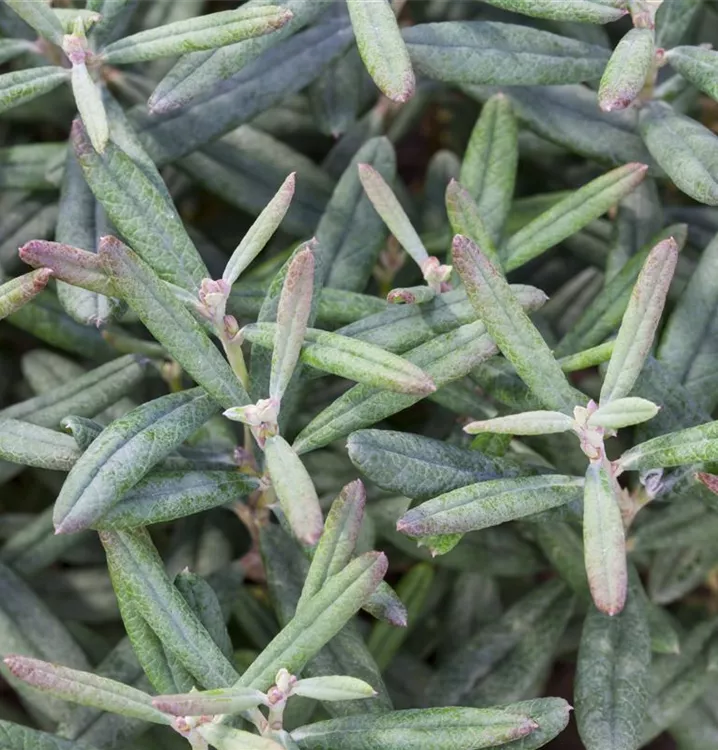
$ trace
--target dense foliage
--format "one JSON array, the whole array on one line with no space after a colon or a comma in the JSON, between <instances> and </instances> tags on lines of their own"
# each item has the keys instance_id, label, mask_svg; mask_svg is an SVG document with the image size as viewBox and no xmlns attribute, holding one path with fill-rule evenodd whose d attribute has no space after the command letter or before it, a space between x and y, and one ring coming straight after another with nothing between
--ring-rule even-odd
<instances>
[{"instance_id":1,"label":"dense foliage","mask_svg":"<svg viewBox=\"0 0 718 750\"><path fill-rule=\"evenodd\" d=\"M533 750L544 746L636 750L666 733L680 750L718 748L718 425L711 418L718 404L718 177L716 7L701 0L254 0L244 3L4 0L0 4L0 399L0 675L0 746L5 750L163 749L270 750Z\"/></svg>"}]
</instances>

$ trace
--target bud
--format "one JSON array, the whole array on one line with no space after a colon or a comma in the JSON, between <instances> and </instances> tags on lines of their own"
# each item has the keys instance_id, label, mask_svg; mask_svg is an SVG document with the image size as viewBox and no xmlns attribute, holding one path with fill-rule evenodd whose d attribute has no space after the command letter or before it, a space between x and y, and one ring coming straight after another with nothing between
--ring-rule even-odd
<instances>
[{"instance_id":1,"label":"bud","mask_svg":"<svg viewBox=\"0 0 718 750\"><path fill-rule=\"evenodd\" d=\"M452 270L452 266L442 265L436 256L431 256L421 264L421 268L424 278L429 286L436 292L447 291L447 283L451 275Z\"/></svg>"},{"instance_id":2,"label":"bud","mask_svg":"<svg viewBox=\"0 0 718 750\"><path fill-rule=\"evenodd\" d=\"M198 296L200 304L198 310L202 316L213 322L216 328L223 329L225 325L225 311L227 298L230 290L228 283L223 280L214 280L206 278L202 280Z\"/></svg>"},{"instance_id":3,"label":"bud","mask_svg":"<svg viewBox=\"0 0 718 750\"><path fill-rule=\"evenodd\" d=\"M278 399L260 399L256 404L230 408L224 412L224 416L234 421L238 421L249 426L260 447L264 447L265 442L268 437L278 434L278 417L280 405Z\"/></svg>"}]
</instances>

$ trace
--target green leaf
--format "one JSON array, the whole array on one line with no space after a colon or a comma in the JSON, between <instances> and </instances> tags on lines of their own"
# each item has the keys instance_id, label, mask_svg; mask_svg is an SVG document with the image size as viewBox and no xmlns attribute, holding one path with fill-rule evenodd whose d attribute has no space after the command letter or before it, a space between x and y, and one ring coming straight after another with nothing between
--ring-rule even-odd
<instances>
[{"instance_id":1,"label":"green leaf","mask_svg":"<svg viewBox=\"0 0 718 750\"><path fill-rule=\"evenodd\" d=\"M536 723L529 715L514 711L512 706L498 709L485 709L453 707L396 711L379 716L356 716L317 722L294 730L292 736L302 750L328 750L339 747L349 750L368 750L375 747L384 750L404 750L407 746L428 745L437 750L475 750L513 741L530 734L538 727Z\"/></svg>"},{"instance_id":2,"label":"green leaf","mask_svg":"<svg viewBox=\"0 0 718 750\"><path fill-rule=\"evenodd\" d=\"M453 243L453 256L455 265L464 283L469 299L486 326L487 330L507 359L511 362L522 379L547 408L572 414L574 406L583 399L569 384L543 338L531 322L500 272L472 241L458 234Z\"/></svg>"},{"instance_id":3,"label":"green leaf","mask_svg":"<svg viewBox=\"0 0 718 750\"><path fill-rule=\"evenodd\" d=\"M572 235L609 210L644 179L648 167L644 164L633 163L618 168L590 182L542 214L509 238L501 252L507 271L516 269Z\"/></svg>"},{"instance_id":4,"label":"green leaf","mask_svg":"<svg viewBox=\"0 0 718 750\"><path fill-rule=\"evenodd\" d=\"M71 81L74 98L85 130L94 150L100 154L104 154L109 138L109 126L102 99L101 91L91 76L84 62L78 63L73 62L71 74ZM67 54L71 54L68 47Z\"/></svg>"},{"instance_id":5,"label":"green leaf","mask_svg":"<svg viewBox=\"0 0 718 750\"><path fill-rule=\"evenodd\" d=\"M716 75L718 71L718 52L701 47L691 46L680 46L667 50L666 59L677 72L699 89L714 99L718 99L718 86L716 82Z\"/></svg>"},{"instance_id":6,"label":"green leaf","mask_svg":"<svg viewBox=\"0 0 718 750\"><path fill-rule=\"evenodd\" d=\"M714 206L718 204L718 139L712 132L696 121L678 113L668 104L652 100L641 111L639 120L641 133L648 149L651 154L679 189L699 202Z\"/></svg>"},{"instance_id":7,"label":"green leaf","mask_svg":"<svg viewBox=\"0 0 718 750\"><path fill-rule=\"evenodd\" d=\"M698 426L673 432L637 445L622 454L617 463L618 471L664 468L703 461L715 461L718 457L718 422L712 422Z\"/></svg>"},{"instance_id":8,"label":"green leaf","mask_svg":"<svg viewBox=\"0 0 718 750\"><path fill-rule=\"evenodd\" d=\"M571 431L574 425L574 420L561 412L543 411L533 411L493 418L488 420L475 421L465 425L464 431L470 434L491 433L518 435L537 435Z\"/></svg>"},{"instance_id":9,"label":"green leaf","mask_svg":"<svg viewBox=\"0 0 718 750\"><path fill-rule=\"evenodd\" d=\"M321 330L309 328L305 333L300 361L320 370L375 387L404 393L426 395L434 391L435 387L430 377L418 367L403 358L360 340ZM241 330L246 339L261 346L272 346L272 334L277 335L280 324L258 323L247 326Z\"/></svg>"},{"instance_id":10,"label":"green leaf","mask_svg":"<svg viewBox=\"0 0 718 750\"><path fill-rule=\"evenodd\" d=\"M479 216L486 226L494 242L499 243L513 197L518 157L518 126L512 110L510 101L504 94L497 94L486 102L471 134L462 163L459 180L476 202ZM453 232L460 234L468 234L457 229L452 223ZM470 237L479 243L480 237Z\"/></svg>"},{"instance_id":11,"label":"green leaf","mask_svg":"<svg viewBox=\"0 0 718 750\"><path fill-rule=\"evenodd\" d=\"M457 181L452 179L446 190L446 208L452 232L466 236L479 246L483 248L486 255L495 263L500 263L492 237L487 227L482 220L479 207L468 192Z\"/></svg>"},{"instance_id":12,"label":"green leaf","mask_svg":"<svg viewBox=\"0 0 718 750\"><path fill-rule=\"evenodd\" d=\"M123 396L138 385L145 375L146 365L140 358L134 355L125 355L75 378L62 385L50 389L38 396L13 405L0 411L0 419L11 418L24 421L47 428L58 429L62 420L69 414L82 417L93 417L114 404Z\"/></svg>"},{"instance_id":13,"label":"green leaf","mask_svg":"<svg viewBox=\"0 0 718 750\"><path fill-rule=\"evenodd\" d=\"M352 561L339 573L328 579L320 591L314 595L267 647L242 676L237 685L265 690L272 686L278 668L284 667L292 673L298 673L350 619L363 605L382 579L386 571L387 562L383 553L365 553Z\"/></svg>"},{"instance_id":14,"label":"green leaf","mask_svg":"<svg viewBox=\"0 0 718 750\"><path fill-rule=\"evenodd\" d=\"M18 420L2 418L0 422L2 428L0 432L0 459L28 466L63 471L69 471L82 454L71 437L49 429Z\"/></svg>"},{"instance_id":15,"label":"green leaf","mask_svg":"<svg viewBox=\"0 0 718 750\"><path fill-rule=\"evenodd\" d=\"M176 471L156 469L143 478L112 507L93 523L93 529L129 529L170 521L232 503L239 497L248 495L259 487L258 480L235 470L186 470Z\"/></svg>"},{"instance_id":16,"label":"green leaf","mask_svg":"<svg viewBox=\"0 0 718 750\"><path fill-rule=\"evenodd\" d=\"M101 155L94 149L81 122L75 119L71 136L74 149L88 184L114 224L135 250L162 279L188 290L197 291L202 280L209 275L166 192L158 188L155 175L149 174L136 157L127 153L112 141Z\"/></svg>"},{"instance_id":17,"label":"green leaf","mask_svg":"<svg viewBox=\"0 0 718 750\"><path fill-rule=\"evenodd\" d=\"M655 245L673 238L679 248L683 247L687 238L687 225L671 225L664 230L634 256L629 259L623 267L594 299L556 348L556 355L562 357L569 353L578 351L586 346L594 346L605 340L618 327L630 301L632 290L648 256Z\"/></svg>"},{"instance_id":18,"label":"green leaf","mask_svg":"<svg viewBox=\"0 0 718 750\"><path fill-rule=\"evenodd\" d=\"M53 66L45 66L10 72L0 76L0 112L3 112L32 100L56 88L70 79L70 71L64 68Z\"/></svg>"},{"instance_id":19,"label":"green leaf","mask_svg":"<svg viewBox=\"0 0 718 750\"><path fill-rule=\"evenodd\" d=\"M377 693L369 684L356 678L347 676L323 676L325 677L305 678L298 681L292 689L294 695L306 697L316 700L327 701L340 701L364 699L374 697Z\"/></svg>"},{"instance_id":20,"label":"green leaf","mask_svg":"<svg viewBox=\"0 0 718 750\"><path fill-rule=\"evenodd\" d=\"M580 534L568 523L549 522L535 524L531 530L541 550L551 565L575 593L583 600L588 600L590 595L584 560L584 551Z\"/></svg>"},{"instance_id":21,"label":"green leaf","mask_svg":"<svg viewBox=\"0 0 718 750\"><path fill-rule=\"evenodd\" d=\"M367 641L367 647L374 657L379 668L384 672L422 615L427 598L431 590L434 579L434 570L430 564L424 563L417 563L399 581L396 592L406 611L405 621L407 625L403 628L398 628L386 622L376 622Z\"/></svg>"},{"instance_id":22,"label":"green leaf","mask_svg":"<svg viewBox=\"0 0 718 750\"><path fill-rule=\"evenodd\" d=\"M4 38L0 40L0 64L3 64L24 53L31 52L35 49L33 42L25 39L6 39Z\"/></svg>"},{"instance_id":23,"label":"green leaf","mask_svg":"<svg viewBox=\"0 0 718 750\"><path fill-rule=\"evenodd\" d=\"M315 273L314 255L309 247L293 256L284 279L277 309L276 320L276 327L273 345L269 393L270 399L280 401L292 377L304 343L313 300L313 281Z\"/></svg>"},{"instance_id":24,"label":"green leaf","mask_svg":"<svg viewBox=\"0 0 718 750\"><path fill-rule=\"evenodd\" d=\"M489 480L456 489L412 508L397 523L398 530L412 537L462 533L485 528L543 511L580 499L583 482L580 478L555 475Z\"/></svg>"},{"instance_id":25,"label":"green leaf","mask_svg":"<svg viewBox=\"0 0 718 750\"><path fill-rule=\"evenodd\" d=\"M284 0L281 6L293 13L293 18L278 31L262 37L256 37L205 52L197 52L182 56L157 86L148 103L151 112L162 113L180 108L195 98L205 96L208 89L229 78L243 69L271 47L291 36L299 29L314 20L325 8L310 0Z\"/></svg>"},{"instance_id":26,"label":"green leaf","mask_svg":"<svg viewBox=\"0 0 718 750\"><path fill-rule=\"evenodd\" d=\"M627 13L620 0L564 0L560 4L552 0L485 0L490 4L503 9L539 18L544 18L557 21L576 21L603 24L617 20Z\"/></svg>"},{"instance_id":27,"label":"green leaf","mask_svg":"<svg viewBox=\"0 0 718 750\"><path fill-rule=\"evenodd\" d=\"M293 448L279 434L267 438L264 448L266 466L269 473L274 491L294 533L302 543L310 545L316 544L322 532L323 524L322 512L312 479Z\"/></svg>"},{"instance_id":28,"label":"green leaf","mask_svg":"<svg viewBox=\"0 0 718 750\"><path fill-rule=\"evenodd\" d=\"M397 23L391 4L386 0L374 3L370 6L360 0L346 0L360 55L378 88L390 99L397 102L406 102L413 95L415 87L415 78L408 52Z\"/></svg>"},{"instance_id":29,"label":"green leaf","mask_svg":"<svg viewBox=\"0 0 718 750\"><path fill-rule=\"evenodd\" d=\"M651 349L678 259L678 246L674 240L670 239L656 245L648 255L634 288L621 324L601 390L601 404L623 398L631 391L639 375L646 357Z\"/></svg>"},{"instance_id":30,"label":"green leaf","mask_svg":"<svg viewBox=\"0 0 718 750\"><path fill-rule=\"evenodd\" d=\"M241 384L215 346L198 323L170 290L141 258L113 237L102 239L99 255L106 271L112 278L118 293L138 316L153 336L183 368L193 378L225 408L242 405L249 403L249 397Z\"/></svg>"},{"instance_id":31,"label":"green leaf","mask_svg":"<svg viewBox=\"0 0 718 750\"><path fill-rule=\"evenodd\" d=\"M118 596L128 597L132 604L132 616L142 618L149 629L193 677L197 685L227 687L237 680L236 672L165 572L161 560L146 531L104 531L99 534L107 556L109 572ZM128 632L141 662L151 677L143 658L142 644L136 644L137 632L126 622L129 611L125 610L123 614Z\"/></svg>"},{"instance_id":32,"label":"green leaf","mask_svg":"<svg viewBox=\"0 0 718 750\"><path fill-rule=\"evenodd\" d=\"M665 2L660 5L655 15L656 35L656 46L669 50L682 42L688 31L703 7L703 0L678 0L673 2Z\"/></svg>"},{"instance_id":33,"label":"green leaf","mask_svg":"<svg viewBox=\"0 0 718 750\"><path fill-rule=\"evenodd\" d=\"M653 418L658 413L659 407L651 401L636 397L619 398L601 407L590 416L587 423L591 427L596 426L613 430L641 423Z\"/></svg>"},{"instance_id":34,"label":"green leaf","mask_svg":"<svg viewBox=\"0 0 718 750\"><path fill-rule=\"evenodd\" d=\"M374 208L399 243L421 269L429 257L423 243L394 193L379 172L369 164L359 163L358 168L359 178L366 193Z\"/></svg>"},{"instance_id":35,"label":"green leaf","mask_svg":"<svg viewBox=\"0 0 718 750\"><path fill-rule=\"evenodd\" d=\"M555 579L541 583L511 606L500 618L482 628L465 644L456 649L436 671L428 689L429 699L435 703L453 703L460 701L506 657L515 649L518 645L566 596L566 586L560 581Z\"/></svg>"},{"instance_id":36,"label":"green leaf","mask_svg":"<svg viewBox=\"0 0 718 750\"><path fill-rule=\"evenodd\" d=\"M291 173L280 187L273 199L270 201L244 236L227 263L222 278L231 287L237 280L241 274L264 248L280 225L290 206L295 190L295 173Z\"/></svg>"},{"instance_id":37,"label":"green leaf","mask_svg":"<svg viewBox=\"0 0 718 750\"><path fill-rule=\"evenodd\" d=\"M598 99L601 109L606 112L624 109L630 105L641 92L655 63L654 38L654 30L647 28L633 28L622 38L614 50L601 79L598 94Z\"/></svg>"},{"instance_id":38,"label":"green leaf","mask_svg":"<svg viewBox=\"0 0 718 750\"><path fill-rule=\"evenodd\" d=\"M599 79L609 56L605 48L536 29L523 25L476 21L421 24L407 28L402 32L412 61L418 71L437 80L450 83L499 85L504 86L567 84Z\"/></svg>"},{"instance_id":39,"label":"green leaf","mask_svg":"<svg viewBox=\"0 0 718 750\"><path fill-rule=\"evenodd\" d=\"M106 428L84 453L65 482L56 502L54 520L57 533L68 533L81 530L95 523L149 472L152 467L168 455L214 414L219 411L218 405L200 388L168 395L138 407Z\"/></svg>"},{"instance_id":40,"label":"green leaf","mask_svg":"<svg viewBox=\"0 0 718 750\"><path fill-rule=\"evenodd\" d=\"M0 149L0 163L2 167L0 174L0 186L4 189L33 190L51 190L57 187L58 181L48 173L48 165L62 160L67 151L67 143L41 143L19 144ZM2 44L0 39L0 50Z\"/></svg>"},{"instance_id":41,"label":"green leaf","mask_svg":"<svg viewBox=\"0 0 718 750\"><path fill-rule=\"evenodd\" d=\"M277 44L232 76L219 87L212 85L218 76L205 78L202 70L196 82L201 94L180 111L151 115L140 110L133 113L132 121L140 132L144 145L157 163L164 164L185 155L250 120L276 103L305 88L328 65L346 50L352 39L351 29L346 19L331 17ZM231 60L237 54L232 46L227 46L227 57ZM175 102L176 91L169 98ZM154 112L159 108L155 102ZM291 6L288 0L284 5Z\"/></svg>"},{"instance_id":42,"label":"green leaf","mask_svg":"<svg viewBox=\"0 0 718 750\"><path fill-rule=\"evenodd\" d=\"M386 240L387 232L386 226L373 207L360 182L358 164L369 164L388 184L394 181L396 169L396 157L391 142L385 137L370 138L356 153L340 178L316 230L316 235L324 261L326 272L325 284L329 287L357 292L365 289L380 250Z\"/></svg>"},{"instance_id":43,"label":"green leaf","mask_svg":"<svg viewBox=\"0 0 718 750\"><path fill-rule=\"evenodd\" d=\"M5 283L0 286L0 319L6 317L19 309L43 290L52 276L52 271L48 269L39 269L15 278Z\"/></svg>"},{"instance_id":44,"label":"green leaf","mask_svg":"<svg viewBox=\"0 0 718 750\"><path fill-rule=\"evenodd\" d=\"M281 750L284 746L268 737L264 737L224 725L213 723L208 723L200 726L196 731L203 739L209 742L218 750Z\"/></svg>"},{"instance_id":45,"label":"green leaf","mask_svg":"<svg viewBox=\"0 0 718 750\"><path fill-rule=\"evenodd\" d=\"M234 714L265 704L266 697L262 692L250 688L238 687L227 688L204 691L196 691L185 694L159 696L152 699L152 705L158 710L174 716L190 716Z\"/></svg>"},{"instance_id":46,"label":"green leaf","mask_svg":"<svg viewBox=\"0 0 718 750\"><path fill-rule=\"evenodd\" d=\"M61 738L56 735L40 731L4 720L0 720L0 740L7 750L96 750L87 744L81 746L71 740Z\"/></svg>"},{"instance_id":47,"label":"green leaf","mask_svg":"<svg viewBox=\"0 0 718 750\"><path fill-rule=\"evenodd\" d=\"M608 460L604 458L596 462L591 462L587 468L584 492L584 518L583 533L586 569L592 596L597 609L610 616L620 613L625 603L627 587L626 545L622 517L619 502L621 491Z\"/></svg>"},{"instance_id":48,"label":"green leaf","mask_svg":"<svg viewBox=\"0 0 718 750\"><path fill-rule=\"evenodd\" d=\"M285 25L292 17L291 12L281 7L270 5L210 13L139 32L109 44L102 52L103 62L110 65L134 63L216 48L271 33Z\"/></svg>"},{"instance_id":49,"label":"green leaf","mask_svg":"<svg viewBox=\"0 0 718 750\"><path fill-rule=\"evenodd\" d=\"M21 656L11 656L4 659L5 663L15 677L37 689L46 691L61 699L93 707L146 721L167 725L171 723L169 717L153 707L151 696L128 685L87 672L80 671Z\"/></svg>"},{"instance_id":50,"label":"green leaf","mask_svg":"<svg viewBox=\"0 0 718 750\"><path fill-rule=\"evenodd\" d=\"M58 46L62 43L64 32L61 22L48 5L42 0L6 0L6 4L16 12L24 21L41 35Z\"/></svg>"},{"instance_id":51,"label":"green leaf","mask_svg":"<svg viewBox=\"0 0 718 750\"><path fill-rule=\"evenodd\" d=\"M651 661L651 642L644 597L639 585L630 587L625 609L615 616L609 616L592 607L589 611L583 626L578 658L574 696L579 733L587 750L635 750L642 745L641 735L648 699L648 678Z\"/></svg>"}]
</instances>

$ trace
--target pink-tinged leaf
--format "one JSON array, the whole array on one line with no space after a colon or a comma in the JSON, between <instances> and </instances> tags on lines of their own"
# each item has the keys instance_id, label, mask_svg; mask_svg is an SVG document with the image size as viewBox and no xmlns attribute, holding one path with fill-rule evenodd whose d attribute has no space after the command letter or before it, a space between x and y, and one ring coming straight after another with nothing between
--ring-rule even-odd
<instances>
[{"instance_id":1,"label":"pink-tinged leaf","mask_svg":"<svg viewBox=\"0 0 718 750\"><path fill-rule=\"evenodd\" d=\"M264 448L266 465L273 487L281 508L295 536L304 544L313 546L318 542L323 530L323 516L316 491L310 476L299 457L290 445L279 434L267 438Z\"/></svg>"},{"instance_id":2,"label":"pink-tinged leaf","mask_svg":"<svg viewBox=\"0 0 718 750\"><path fill-rule=\"evenodd\" d=\"M106 273L101 260L98 255L66 244L42 240L32 240L21 247L19 251L20 258L29 265L35 268L45 267L51 270L54 277L69 284L112 297L115 293L111 280Z\"/></svg>"},{"instance_id":3,"label":"pink-tinged leaf","mask_svg":"<svg viewBox=\"0 0 718 750\"><path fill-rule=\"evenodd\" d=\"M384 95L396 102L405 102L413 95L415 88L415 77L408 51L401 34L393 9L387 0L375 0L371 2L364 0L346 0L360 55L374 82Z\"/></svg>"},{"instance_id":4,"label":"pink-tinged leaf","mask_svg":"<svg viewBox=\"0 0 718 750\"><path fill-rule=\"evenodd\" d=\"M610 463L606 458L589 464L586 473L584 492L584 512L583 529L585 564L592 598L597 608L608 615L619 614L625 603L627 588L627 570L625 534L619 501L621 490L612 472Z\"/></svg>"},{"instance_id":5,"label":"pink-tinged leaf","mask_svg":"<svg viewBox=\"0 0 718 750\"><path fill-rule=\"evenodd\" d=\"M47 692L60 699L146 721L168 725L172 722L166 715L152 706L151 696L133 687L94 674L52 664L36 659L12 655L3 660L14 676L36 689Z\"/></svg>"},{"instance_id":6,"label":"pink-tinged leaf","mask_svg":"<svg viewBox=\"0 0 718 750\"><path fill-rule=\"evenodd\" d=\"M647 28L633 28L620 40L606 66L598 92L599 107L605 112L624 109L634 102L646 83L655 61L654 30Z\"/></svg>"},{"instance_id":7,"label":"pink-tinged leaf","mask_svg":"<svg viewBox=\"0 0 718 750\"><path fill-rule=\"evenodd\" d=\"M296 367L303 345L311 310L315 261L311 249L307 248L296 255L289 266L280 296L277 313L277 326L272 357L270 380L270 399L280 401Z\"/></svg>"},{"instance_id":8,"label":"pink-tinged leaf","mask_svg":"<svg viewBox=\"0 0 718 750\"><path fill-rule=\"evenodd\" d=\"M366 194L377 212L396 239L417 264L422 267L429 258L428 252L392 190L378 171L368 164L358 164L359 178Z\"/></svg>"},{"instance_id":9,"label":"pink-tinged leaf","mask_svg":"<svg viewBox=\"0 0 718 750\"><path fill-rule=\"evenodd\" d=\"M41 268L13 279L0 286L0 319L4 318L19 309L44 289L52 275L52 270L45 268Z\"/></svg>"},{"instance_id":10,"label":"pink-tinged leaf","mask_svg":"<svg viewBox=\"0 0 718 750\"><path fill-rule=\"evenodd\" d=\"M289 208L295 192L296 172L288 176L272 199L263 210L247 232L227 263L222 278L231 286L235 283L241 274L264 248L269 240L280 225Z\"/></svg>"},{"instance_id":11,"label":"pink-tinged leaf","mask_svg":"<svg viewBox=\"0 0 718 750\"><path fill-rule=\"evenodd\" d=\"M712 493L718 494L718 475L711 474L703 472L698 472L695 477L706 486Z\"/></svg>"},{"instance_id":12,"label":"pink-tinged leaf","mask_svg":"<svg viewBox=\"0 0 718 750\"><path fill-rule=\"evenodd\" d=\"M160 711L175 716L190 716L234 714L264 704L267 697L260 691L244 687L232 687L203 691L196 691L185 694L167 695L158 696L152 699L152 705Z\"/></svg>"},{"instance_id":13,"label":"pink-tinged leaf","mask_svg":"<svg viewBox=\"0 0 718 750\"><path fill-rule=\"evenodd\" d=\"M633 387L651 348L678 260L678 245L672 237L657 244L650 252L635 285L617 336L600 395L601 407L610 401L626 397Z\"/></svg>"}]
</instances>

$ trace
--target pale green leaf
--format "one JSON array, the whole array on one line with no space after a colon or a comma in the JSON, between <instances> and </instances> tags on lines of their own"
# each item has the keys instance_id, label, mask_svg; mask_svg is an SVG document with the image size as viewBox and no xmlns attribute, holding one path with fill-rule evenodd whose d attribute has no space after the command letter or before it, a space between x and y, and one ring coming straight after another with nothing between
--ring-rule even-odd
<instances>
[{"instance_id":1,"label":"pale green leaf","mask_svg":"<svg viewBox=\"0 0 718 750\"><path fill-rule=\"evenodd\" d=\"M328 701L340 701L362 699L374 697L376 693L372 686L363 681L353 677L345 676L324 676L326 677L303 678L296 683L292 689L294 695L307 697L315 700Z\"/></svg>"},{"instance_id":2,"label":"pale green leaf","mask_svg":"<svg viewBox=\"0 0 718 750\"><path fill-rule=\"evenodd\" d=\"M627 12L620 0L562 0L561 4L553 0L485 0L490 4L506 10L524 14L530 16L558 21L577 21L601 24L608 23L619 19Z\"/></svg>"},{"instance_id":3,"label":"pale green leaf","mask_svg":"<svg viewBox=\"0 0 718 750\"><path fill-rule=\"evenodd\" d=\"M0 319L6 317L20 308L44 289L53 274L50 269L39 269L8 281L0 286Z\"/></svg>"},{"instance_id":4,"label":"pale green leaf","mask_svg":"<svg viewBox=\"0 0 718 750\"><path fill-rule=\"evenodd\" d=\"M491 235L481 216L479 207L467 190L462 187L457 181L452 179L446 190L446 208L451 228L454 233L466 236L483 249L485 254L495 263L501 264Z\"/></svg>"},{"instance_id":5,"label":"pale green leaf","mask_svg":"<svg viewBox=\"0 0 718 750\"><path fill-rule=\"evenodd\" d=\"M197 731L201 737L210 742L212 746L218 750L282 750L283 746L269 737L264 737L220 724L210 723L199 726Z\"/></svg>"},{"instance_id":6,"label":"pale green leaf","mask_svg":"<svg viewBox=\"0 0 718 750\"><path fill-rule=\"evenodd\" d=\"M561 412L543 411L533 411L485 420L471 422L464 427L464 431L470 434L491 433L518 435L538 435L570 431L573 427L573 419Z\"/></svg>"},{"instance_id":7,"label":"pale green leaf","mask_svg":"<svg viewBox=\"0 0 718 750\"><path fill-rule=\"evenodd\" d=\"M44 66L15 71L0 75L0 113L30 101L54 89L64 82L69 80L71 74L69 70L55 66Z\"/></svg>"},{"instance_id":8,"label":"pale green leaf","mask_svg":"<svg viewBox=\"0 0 718 750\"><path fill-rule=\"evenodd\" d=\"M71 83L76 104L86 131L94 150L103 155L109 139L109 126L100 91L98 86L92 78L84 62L72 65Z\"/></svg>"},{"instance_id":9,"label":"pale green leaf","mask_svg":"<svg viewBox=\"0 0 718 750\"><path fill-rule=\"evenodd\" d=\"M648 421L658 413L659 407L651 401L637 397L619 398L599 407L597 411L590 415L587 424L591 426L601 427L614 430Z\"/></svg>"},{"instance_id":10,"label":"pale green leaf","mask_svg":"<svg viewBox=\"0 0 718 750\"><path fill-rule=\"evenodd\" d=\"M612 54L601 79L598 94L598 99L601 109L607 112L624 109L630 105L641 92L655 63L654 38L654 30L647 28L633 28L621 39Z\"/></svg>"},{"instance_id":11,"label":"pale green leaf","mask_svg":"<svg viewBox=\"0 0 718 750\"><path fill-rule=\"evenodd\" d=\"M238 687L232 687L205 691L195 691L187 694L169 695L163 695L153 698L151 702L156 709L174 716L190 716L235 714L257 706L262 705L266 702L266 697L262 692L250 688Z\"/></svg>"},{"instance_id":12,"label":"pale green leaf","mask_svg":"<svg viewBox=\"0 0 718 750\"><path fill-rule=\"evenodd\" d=\"M59 46L62 42L64 31L60 20L43 0L6 0L6 4L11 8L30 26L42 36Z\"/></svg>"}]
</instances>

